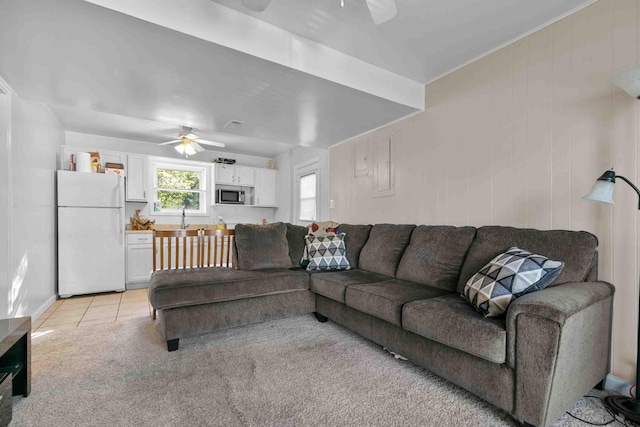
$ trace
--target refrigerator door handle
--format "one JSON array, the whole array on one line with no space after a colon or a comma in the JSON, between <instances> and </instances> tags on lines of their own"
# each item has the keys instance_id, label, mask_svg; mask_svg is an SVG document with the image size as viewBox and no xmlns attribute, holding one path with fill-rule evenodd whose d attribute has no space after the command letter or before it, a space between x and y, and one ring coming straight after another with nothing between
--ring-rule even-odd
<instances>
[{"instance_id":1,"label":"refrigerator door handle","mask_svg":"<svg viewBox=\"0 0 640 427\"><path fill-rule=\"evenodd\" d=\"M119 177L119 189L120 209L120 213L118 223L118 228L117 232L120 237L120 246L124 247L124 215L125 215L124 200L123 178Z\"/></svg>"}]
</instances>

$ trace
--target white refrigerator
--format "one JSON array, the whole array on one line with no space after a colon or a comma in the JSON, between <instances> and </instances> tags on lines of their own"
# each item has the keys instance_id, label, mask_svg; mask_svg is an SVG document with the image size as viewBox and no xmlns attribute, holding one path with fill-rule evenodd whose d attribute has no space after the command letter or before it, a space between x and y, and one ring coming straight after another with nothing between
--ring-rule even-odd
<instances>
[{"instance_id":1,"label":"white refrigerator","mask_svg":"<svg viewBox=\"0 0 640 427\"><path fill-rule=\"evenodd\" d=\"M58 238L58 294L63 298L75 295L114 291L125 291L124 187L123 178L117 175L66 171L57 172Z\"/></svg>"}]
</instances>

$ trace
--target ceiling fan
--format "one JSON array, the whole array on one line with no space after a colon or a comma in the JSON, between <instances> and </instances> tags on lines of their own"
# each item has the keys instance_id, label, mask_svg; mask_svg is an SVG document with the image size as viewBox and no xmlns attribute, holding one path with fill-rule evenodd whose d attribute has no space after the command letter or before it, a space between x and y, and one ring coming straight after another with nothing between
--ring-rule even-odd
<instances>
[{"instance_id":1,"label":"ceiling fan","mask_svg":"<svg viewBox=\"0 0 640 427\"><path fill-rule=\"evenodd\" d=\"M396 16L398 12L397 6L395 0L365 0L372 17L374 23L378 25L390 20ZM242 0L243 6L249 9L258 12L263 12L272 0ZM341 6L344 7L344 0L341 0Z\"/></svg>"},{"instance_id":2,"label":"ceiling fan","mask_svg":"<svg viewBox=\"0 0 640 427\"><path fill-rule=\"evenodd\" d=\"M217 142L200 139L196 134L192 133L192 128L190 127L182 126L178 139L158 144L161 145L166 145L180 142L182 143L174 147L178 152L186 156L193 155L206 150L199 144L221 147L225 147L224 143Z\"/></svg>"}]
</instances>

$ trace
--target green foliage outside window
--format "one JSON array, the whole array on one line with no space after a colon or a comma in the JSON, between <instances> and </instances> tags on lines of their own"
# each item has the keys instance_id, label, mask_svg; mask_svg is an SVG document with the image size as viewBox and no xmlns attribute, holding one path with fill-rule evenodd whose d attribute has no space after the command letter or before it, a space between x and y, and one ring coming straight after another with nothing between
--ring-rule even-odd
<instances>
[{"instance_id":1,"label":"green foliage outside window","mask_svg":"<svg viewBox=\"0 0 640 427\"><path fill-rule=\"evenodd\" d=\"M157 194L163 210L181 210L184 205L187 210L200 210L200 176L199 172L167 169L157 169L158 190Z\"/></svg>"}]
</instances>

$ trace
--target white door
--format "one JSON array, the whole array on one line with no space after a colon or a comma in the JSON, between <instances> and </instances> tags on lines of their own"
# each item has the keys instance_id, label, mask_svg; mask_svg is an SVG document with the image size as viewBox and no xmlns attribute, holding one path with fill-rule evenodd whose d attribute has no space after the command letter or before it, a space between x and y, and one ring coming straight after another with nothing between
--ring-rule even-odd
<instances>
[{"instance_id":1,"label":"white door","mask_svg":"<svg viewBox=\"0 0 640 427\"><path fill-rule=\"evenodd\" d=\"M251 167L241 166L235 166L235 184L242 186L254 186L256 181L255 176L255 168Z\"/></svg>"},{"instance_id":2,"label":"white door","mask_svg":"<svg viewBox=\"0 0 640 427\"><path fill-rule=\"evenodd\" d=\"M58 206L81 207L122 207L124 198L122 182L123 178L117 175L94 173L89 173L65 171L59 170L57 177L57 193Z\"/></svg>"},{"instance_id":3,"label":"white door","mask_svg":"<svg viewBox=\"0 0 640 427\"><path fill-rule=\"evenodd\" d=\"M234 166L222 164L215 164L215 184L235 184L234 179Z\"/></svg>"},{"instance_id":4,"label":"white door","mask_svg":"<svg viewBox=\"0 0 640 427\"><path fill-rule=\"evenodd\" d=\"M276 185L276 177L277 171L269 169L256 169L256 206L276 206L277 202Z\"/></svg>"},{"instance_id":5,"label":"white door","mask_svg":"<svg viewBox=\"0 0 640 427\"><path fill-rule=\"evenodd\" d=\"M147 202L147 163L148 161L147 156L135 155L128 154L128 161L126 193L126 197L127 201L134 201Z\"/></svg>"},{"instance_id":6,"label":"white door","mask_svg":"<svg viewBox=\"0 0 640 427\"><path fill-rule=\"evenodd\" d=\"M125 257L122 209L106 208L102 209L72 208L58 208L58 247L59 295L63 297L75 295L121 290L125 289Z\"/></svg>"},{"instance_id":7,"label":"white door","mask_svg":"<svg viewBox=\"0 0 640 427\"><path fill-rule=\"evenodd\" d=\"M149 244L144 245L127 245L127 268L126 281L127 285L140 282L145 282L148 284L152 272L153 254L153 247Z\"/></svg>"}]
</instances>

